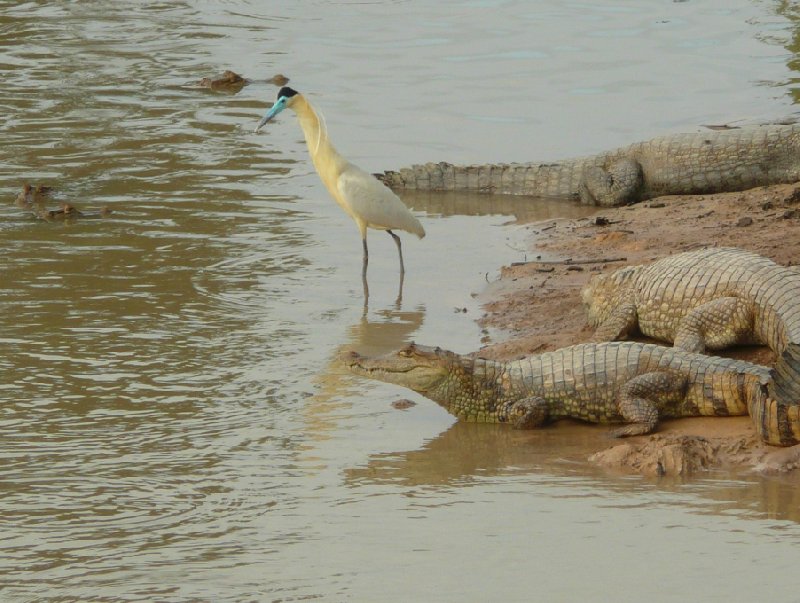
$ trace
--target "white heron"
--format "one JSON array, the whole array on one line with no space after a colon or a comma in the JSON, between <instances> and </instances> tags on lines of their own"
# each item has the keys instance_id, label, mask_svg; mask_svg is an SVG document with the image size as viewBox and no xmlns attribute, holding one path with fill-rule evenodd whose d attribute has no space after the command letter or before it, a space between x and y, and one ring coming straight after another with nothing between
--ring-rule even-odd
<instances>
[{"instance_id":1,"label":"white heron","mask_svg":"<svg viewBox=\"0 0 800 603\"><path fill-rule=\"evenodd\" d=\"M282 87L278 93L277 100L256 126L255 132L259 131L264 125L285 108L291 108L298 117L314 167L330 194L343 210L356 222L362 238L363 250L362 275L365 279L368 262L367 229L386 230L396 243L400 260L401 280L404 273L404 267L400 237L393 230L401 230L415 234L420 238L425 236L424 228L399 197L372 175L343 158L330 143L324 122L304 96L290 87Z\"/></svg>"}]
</instances>

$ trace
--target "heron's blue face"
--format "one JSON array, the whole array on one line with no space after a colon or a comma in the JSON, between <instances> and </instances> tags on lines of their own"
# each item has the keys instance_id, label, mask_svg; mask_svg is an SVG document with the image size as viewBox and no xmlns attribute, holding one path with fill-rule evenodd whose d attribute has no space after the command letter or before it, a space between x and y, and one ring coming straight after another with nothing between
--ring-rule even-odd
<instances>
[{"instance_id":1,"label":"heron's blue face","mask_svg":"<svg viewBox=\"0 0 800 603\"><path fill-rule=\"evenodd\" d=\"M255 129L256 133L269 121L276 115L286 108L287 104L289 101L290 97L280 96L270 109L267 112L257 125Z\"/></svg>"}]
</instances>

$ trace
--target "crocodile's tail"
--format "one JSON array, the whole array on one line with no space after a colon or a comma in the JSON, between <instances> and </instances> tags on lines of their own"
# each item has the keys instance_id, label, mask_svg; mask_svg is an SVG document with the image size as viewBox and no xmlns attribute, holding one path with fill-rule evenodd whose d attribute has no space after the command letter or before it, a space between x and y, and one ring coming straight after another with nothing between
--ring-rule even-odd
<instances>
[{"instance_id":1,"label":"crocodile's tail","mask_svg":"<svg viewBox=\"0 0 800 603\"><path fill-rule=\"evenodd\" d=\"M775 372L773 369L773 378L767 383L761 382L749 390L747 396L748 412L760 437L765 443L776 446L792 446L800 443L800 403L774 397L775 383Z\"/></svg>"},{"instance_id":2,"label":"crocodile's tail","mask_svg":"<svg viewBox=\"0 0 800 603\"><path fill-rule=\"evenodd\" d=\"M490 164L478 166L457 166L446 162L432 163L416 164L408 168L403 168L398 171L388 171L374 175L393 190L424 190L439 191L466 190L480 192L494 192L514 185L512 172L504 173L508 170L509 166ZM504 174L509 182L502 182ZM517 183L518 188L525 184Z\"/></svg>"},{"instance_id":3,"label":"crocodile's tail","mask_svg":"<svg viewBox=\"0 0 800 603\"><path fill-rule=\"evenodd\" d=\"M578 199L583 162L577 161L566 161L561 163L551 164L494 164L459 166L444 162L420 164L398 170L374 174L378 179L394 190L463 191L503 194L526 195Z\"/></svg>"},{"instance_id":4,"label":"crocodile's tail","mask_svg":"<svg viewBox=\"0 0 800 603\"><path fill-rule=\"evenodd\" d=\"M777 400L781 400L788 404L795 404L800 405L800 344L792 342L788 344L776 362L774 371L775 375L774 381L772 385L771 393Z\"/></svg>"}]
</instances>

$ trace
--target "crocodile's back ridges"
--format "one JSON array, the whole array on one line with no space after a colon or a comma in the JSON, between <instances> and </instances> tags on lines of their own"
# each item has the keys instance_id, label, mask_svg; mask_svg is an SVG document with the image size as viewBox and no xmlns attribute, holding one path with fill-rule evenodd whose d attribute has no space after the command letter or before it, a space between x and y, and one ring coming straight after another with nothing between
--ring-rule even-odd
<instances>
[{"instance_id":1,"label":"crocodile's back ridges","mask_svg":"<svg viewBox=\"0 0 800 603\"><path fill-rule=\"evenodd\" d=\"M694 308L721 296L734 296L751 301L757 305L759 313L755 317L755 336L758 341L769 346L779 355L789 342L800 344L800 307L795 302L800 296L800 272L797 268L781 266L762 256L737 248L707 248L668 257L640 268L629 286L635 289L635 301L640 310L640 328L648 334L669 340L673 337L677 321ZM670 306L670 314L663 310L663 306Z\"/></svg>"},{"instance_id":2,"label":"crocodile's back ridges","mask_svg":"<svg viewBox=\"0 0 800 603\"><path fill-rule=\"evenodd\" d=\"M613 342L605 344L581 344L528 357L507 363L507 369L512 381L517 382L530 393L541 394L550 404L551 417L572 417L594 422L619 422L621 418L616 407L616 399L621 386L632 378L643 373L665 371L684 375L690 378L692 386L677 406L666 405L659 411L666 417L734 415L746 414L748 397L741 376L750 375L754 383L766 383L769 377L769 370L741 360L688 353L674 348L636 342Z\"/></svg>"},{"instance_id":3,"label":"crocodile's back ridges","mask_svg":"<svg viewBox=\"0 0 800 603\"><path fill-rule=\"evenodd\" d=\"M776 183L797 181L800 177L800 125L781 126L780 125L742 128L715 132L679 134L659 137L643 143L637 143L627 148L643 165L648 196L667 194L697 194L740 190Z\"/></svg>"},{"instance_id":4,"label":"crocodile's back ridges","mask_svg":"<svg viewBox=\"0 0 800 603\"><path fill-rule=\"evenodd\" d=\"M737 296L752 302L756 311L754 318L754 340L769 346L777 354L775 392L779 399L800 402L800 277L800 270L781 266L762 256L737 248L709 248L666 258L644 268L638 276L640 287L638 303L655 305L666 303L682 307L687 311L717 297L725 295ZM641 330L650 330L646 323Z\"/></svg>"},{"instance_id":5,"label":"crocodile's back ridges","mask_svg":"<svg viewBox=\"0 0 800 603\"><path fill-rule=\"evenodd\" d=\"M375 175L393 189L440 190L456 190L567 198L599 205L616 205L667 194L699 194L743 190L750 188L800 180L800 125L775 125L728 130L663 136L594 155L547 163L456 165L442 162L419 165Z\"/></svg>"},{"instance_id":6,"label":"crocodile's back ridges","mask_svg":"<svg viewBox=\"0 0 800 603\"><path fill-rule=\"evenodd\" d=\"M467 191L501 194L528 195L544 197L578 199L582 176L588 166L602 166L606 160L606 154L596 156L566 160L556 163L528 163L465 165L456 165L445 162L420 164L394 171L374 175L394 190Z\"/></svg>"}]
</instances>

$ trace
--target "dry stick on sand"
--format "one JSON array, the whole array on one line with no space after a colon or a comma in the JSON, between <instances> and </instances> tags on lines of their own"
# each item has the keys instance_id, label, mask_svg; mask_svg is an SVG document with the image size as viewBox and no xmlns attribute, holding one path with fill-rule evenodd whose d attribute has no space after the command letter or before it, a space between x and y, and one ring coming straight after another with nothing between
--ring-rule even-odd
<instances>
[{"instance_id":1,"label":"dry stick on sand","mask_svg":"<svg viewBox=\"0 0 800 603\"><path fill-rule=\"evenodd\" d=\"M539 264L565 265L594 264L628 261L626 257L615 257L613 258L585 259L586 260L573 260L570 258L563 260L535 260L523 262L513 262L510 266L519 266L536 263Z\"/></svg>"}]
</instances>

